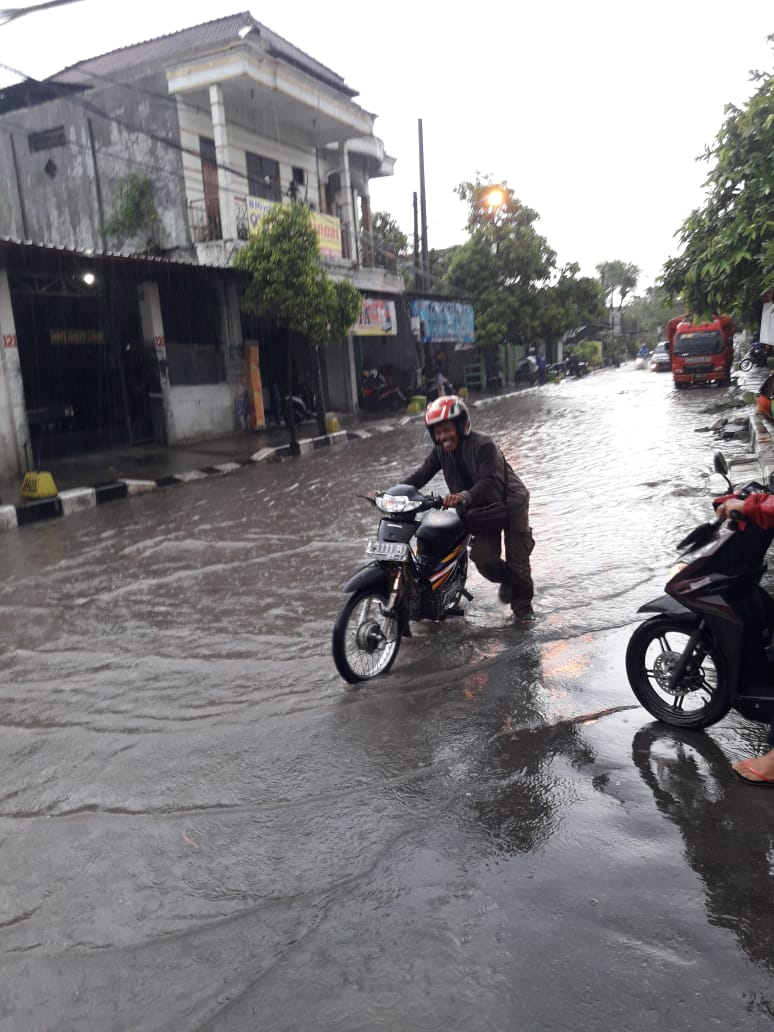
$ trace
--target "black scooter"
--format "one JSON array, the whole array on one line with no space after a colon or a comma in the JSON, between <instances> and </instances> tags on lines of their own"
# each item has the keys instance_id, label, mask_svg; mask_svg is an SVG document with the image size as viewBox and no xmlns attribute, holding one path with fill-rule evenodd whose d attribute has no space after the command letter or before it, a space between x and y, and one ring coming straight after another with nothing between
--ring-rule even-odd
<instances>
[{"instance_id":1,"label":"black scooter","mask_svg":"<svg viewBox=\"0 0 774 1032\"><path fill-rule=\"evenodd\" d=\"M763 558L774 537L774 530L763 530L748 520L718 520L698 526L677 545L683 551L665 586L666 594L640 607L640 612L657 613L634 631L626 651L626 671L632 689L639 702L658 720L682 728L703 728L718 722L733 708L746 718L769 723L774 716L774 656L770 647L774 633L774 599L759 585L766 568ZM753 493L769 493L769 489L753 481L737 492L741 498ZM724 456L715 453L715 470L723 475L733 492Z\"/></svg>"},{"instance_id":2,"label":"black scooter","mask_svg":"<svg viewBox=\"0 0 774 1032\"><path fill-rule=\"evenodd\" d=\"M740 361L740 369L745 372L749 371L753 366L760 367L766 367L768 363L768 359L774 356L774 348L770 344L758 342L754 342L750 347L746 355Z\"/></svg>"}]
</instances>

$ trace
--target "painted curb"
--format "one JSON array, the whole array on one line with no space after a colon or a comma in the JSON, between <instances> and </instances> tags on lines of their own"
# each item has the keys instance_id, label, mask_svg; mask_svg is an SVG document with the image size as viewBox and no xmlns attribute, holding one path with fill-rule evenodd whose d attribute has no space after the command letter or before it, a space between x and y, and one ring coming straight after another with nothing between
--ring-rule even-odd
<instances>
[{"instance_id":1,"label":"painted curb","mask_svg":"<svg viewBox=\"0 0 774 1032\"><path fill-rule=\"evenodd\" d=\"M269 461L279 461L291 457L289 445L261 449L245 460L220 463L207 467L164 476L154 480L123 479L112 482L64 490L54 498L15 505L0 505L0 531L14 529L35 522L60 516L67 516L106 502L134 496L160 489L228 475L248 465ZM362 440L373 435L367 431L340 430L326 435L298 441L301 456L308 455L322 448L343 444L351 440ZM394 424L377 426L383 433L394 428ZM408 417L400 422L408 422L413 417Z\"/></svg>"},{"instance_id":2,"label":"painted curb","mask_svg":"<svg viewBox=\"0 0 774 1032\"><path fill-rule=\"evenodd\" d=\"M15 506L7 505L2 505L0 508L0 530L16 529L18 525Z\"/></svg>"},{"instance_id":3,"label":"painted curb","mask_svg":"<svg viewBox=\"0 0 774 1032\"><path fill-rule=\"evenodd\" d=\"M75 512L82 511L88 508L96 507L96 488L77 488L59 492L59 499L61 503L63 516L70 515Z\"/></svg>"}]
</instances>

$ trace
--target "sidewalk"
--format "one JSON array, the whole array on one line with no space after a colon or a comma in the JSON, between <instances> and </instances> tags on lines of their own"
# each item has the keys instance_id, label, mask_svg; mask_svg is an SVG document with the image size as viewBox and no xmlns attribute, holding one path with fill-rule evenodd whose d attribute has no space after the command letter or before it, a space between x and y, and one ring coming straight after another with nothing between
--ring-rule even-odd
<instances>
[{"instance_id":1,"label":"sidewalk","mask_svg":"<svg viewBox=\"0 0 774 1032\"><path fill-rule=\"evenodd\" d=\"M15 481L0 481L0 531L13 529L39 520L66 515L109 501L168 486L230 473L247 464L279 460L290 457L290 431L284 426L274 426L260 432L238 432L220 437L172 446L152 444L105 449L81 455L50 460L42 464L42 469L52 474L58 493L55 498L27 501L21 498L21 478ZM399 412L392 419L336 413L341 430L321 436L317 435L317 422L308 422L296 428L301 457L318 449L370 436L373 432L382 432L411 418Z\"/></svg>"}]
</instances>

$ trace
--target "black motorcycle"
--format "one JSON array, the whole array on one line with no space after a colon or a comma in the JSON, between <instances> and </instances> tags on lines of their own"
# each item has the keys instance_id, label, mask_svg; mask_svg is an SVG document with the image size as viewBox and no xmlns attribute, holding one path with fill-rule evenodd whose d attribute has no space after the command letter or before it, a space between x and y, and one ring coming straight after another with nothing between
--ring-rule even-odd
<instances>
[{"instance_id":1,"label":"black motorcycle","mask_svg":"<svg viewBox=\"0 0 774 1032\"><path fill-rule=\"evenodd\" d=\"M426 619L438 622L450 616L464 615L460 600L473 598L465 588L468 564L468 536L456 511L452 509L440 511L443 498L433 495L424 495L411 485L399 484L368 499L382 513L376 538L368 543L365 555L371 561L346 582L342 590L351 593L336 621L333 633L333 658L338 671L347 682L355 683L373 678L388 671L396 659L402 637L411 635L410 622Z\"/></svg>"},{"instance_id":2,"label":"black motorcycle","mask_svg":"<svg viewBox=\"0 0 774 1032\"><path fill-rule=\"evenodd\" d=\"M765 530L748 520L728 520L700 524L678 544L682 553L669 575L664 595L642 606L639 611L657 613L634 631L626 650L626 671L632 690L639 701L656 719L677 727L704 728L721 720L732 707L748 719L769 723L774 715L774 657L770 648L774 631L774 599L759 585L766 568L763 560L774 536L774 530ZM753 481L737 492L742 497L769 490ZM715 454L715 468L728 481L728 465L720 453Z\"/></svg>"},{"instance_id":3,"label":"black motorcycle","mask_svg":"<svg viewBox=\"0 0 774 1032\"><path fill-rule=\"evenodd\" d=\"M770 344L758 342L754 342L750 347L746 355L740 361L740 369L745 372L749 371L753 366L760 367L766 367L768 363L768 359L774 356L774 348Z\"/></svg>"},{"instance_id":4,"label":"black motorcycle","mask_svg":"<svg viewBox=\"0 0 774 1032\"><path fill-rule=\"evenodd\" d=\"M361 407L369 412L386 411L393 412L405 407L407 403L407 399L404 393L396 386L390 383L384 375L377 370L364 370L362 375L361 388Z\"/></svg>"}]
</instances>

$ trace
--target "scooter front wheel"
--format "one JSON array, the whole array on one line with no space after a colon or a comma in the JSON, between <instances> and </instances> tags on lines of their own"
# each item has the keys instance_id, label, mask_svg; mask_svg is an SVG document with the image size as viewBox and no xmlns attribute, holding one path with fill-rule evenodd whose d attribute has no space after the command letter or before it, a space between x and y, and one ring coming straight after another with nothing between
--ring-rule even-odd
<instances>
[{"instance_id":1,"label":"scooter front wheel","mask_svg":"<svg viewBox=\"0 0 774 1032\"><path fill-rule=\"evenodd\" d=\"M648 620L635 630L628 645L626 655L626 671L632 690L640 703L657 719L673 726L698 729L712 725L724 717L731 707L728 673L723 655L706 640L690 645L693 628L670 617L660 616ZM692 651L683 675L674 687L669 686L672 673L685 652L691 646Z\"/></svg>"},{"instance_id":2,"label":"scooter front wheel","mask_svg":"<svg viewBox=\"0 0 774 1032\"><path fill-rule=\"evenodd\" d=\"M350 683L356 683L371 679L388 671L397 657L400 644L400 632L397 617L384 613L387 602L386 594L367 588L353 594L344 605L337 619L333 633L333 656L336 667L341 676Z\"/></svg>"},{"instance_id":3,"label":"scooter front wheel","mask_svg":"<svg viewBox=\"0 0 774 1032\"><path fill-rule=\"evenodd\" d=\"M744 372L748 372L752 367L753 363L750 358L745 358L740 361L740 370Z\"/></svg>"}]
</instances>

